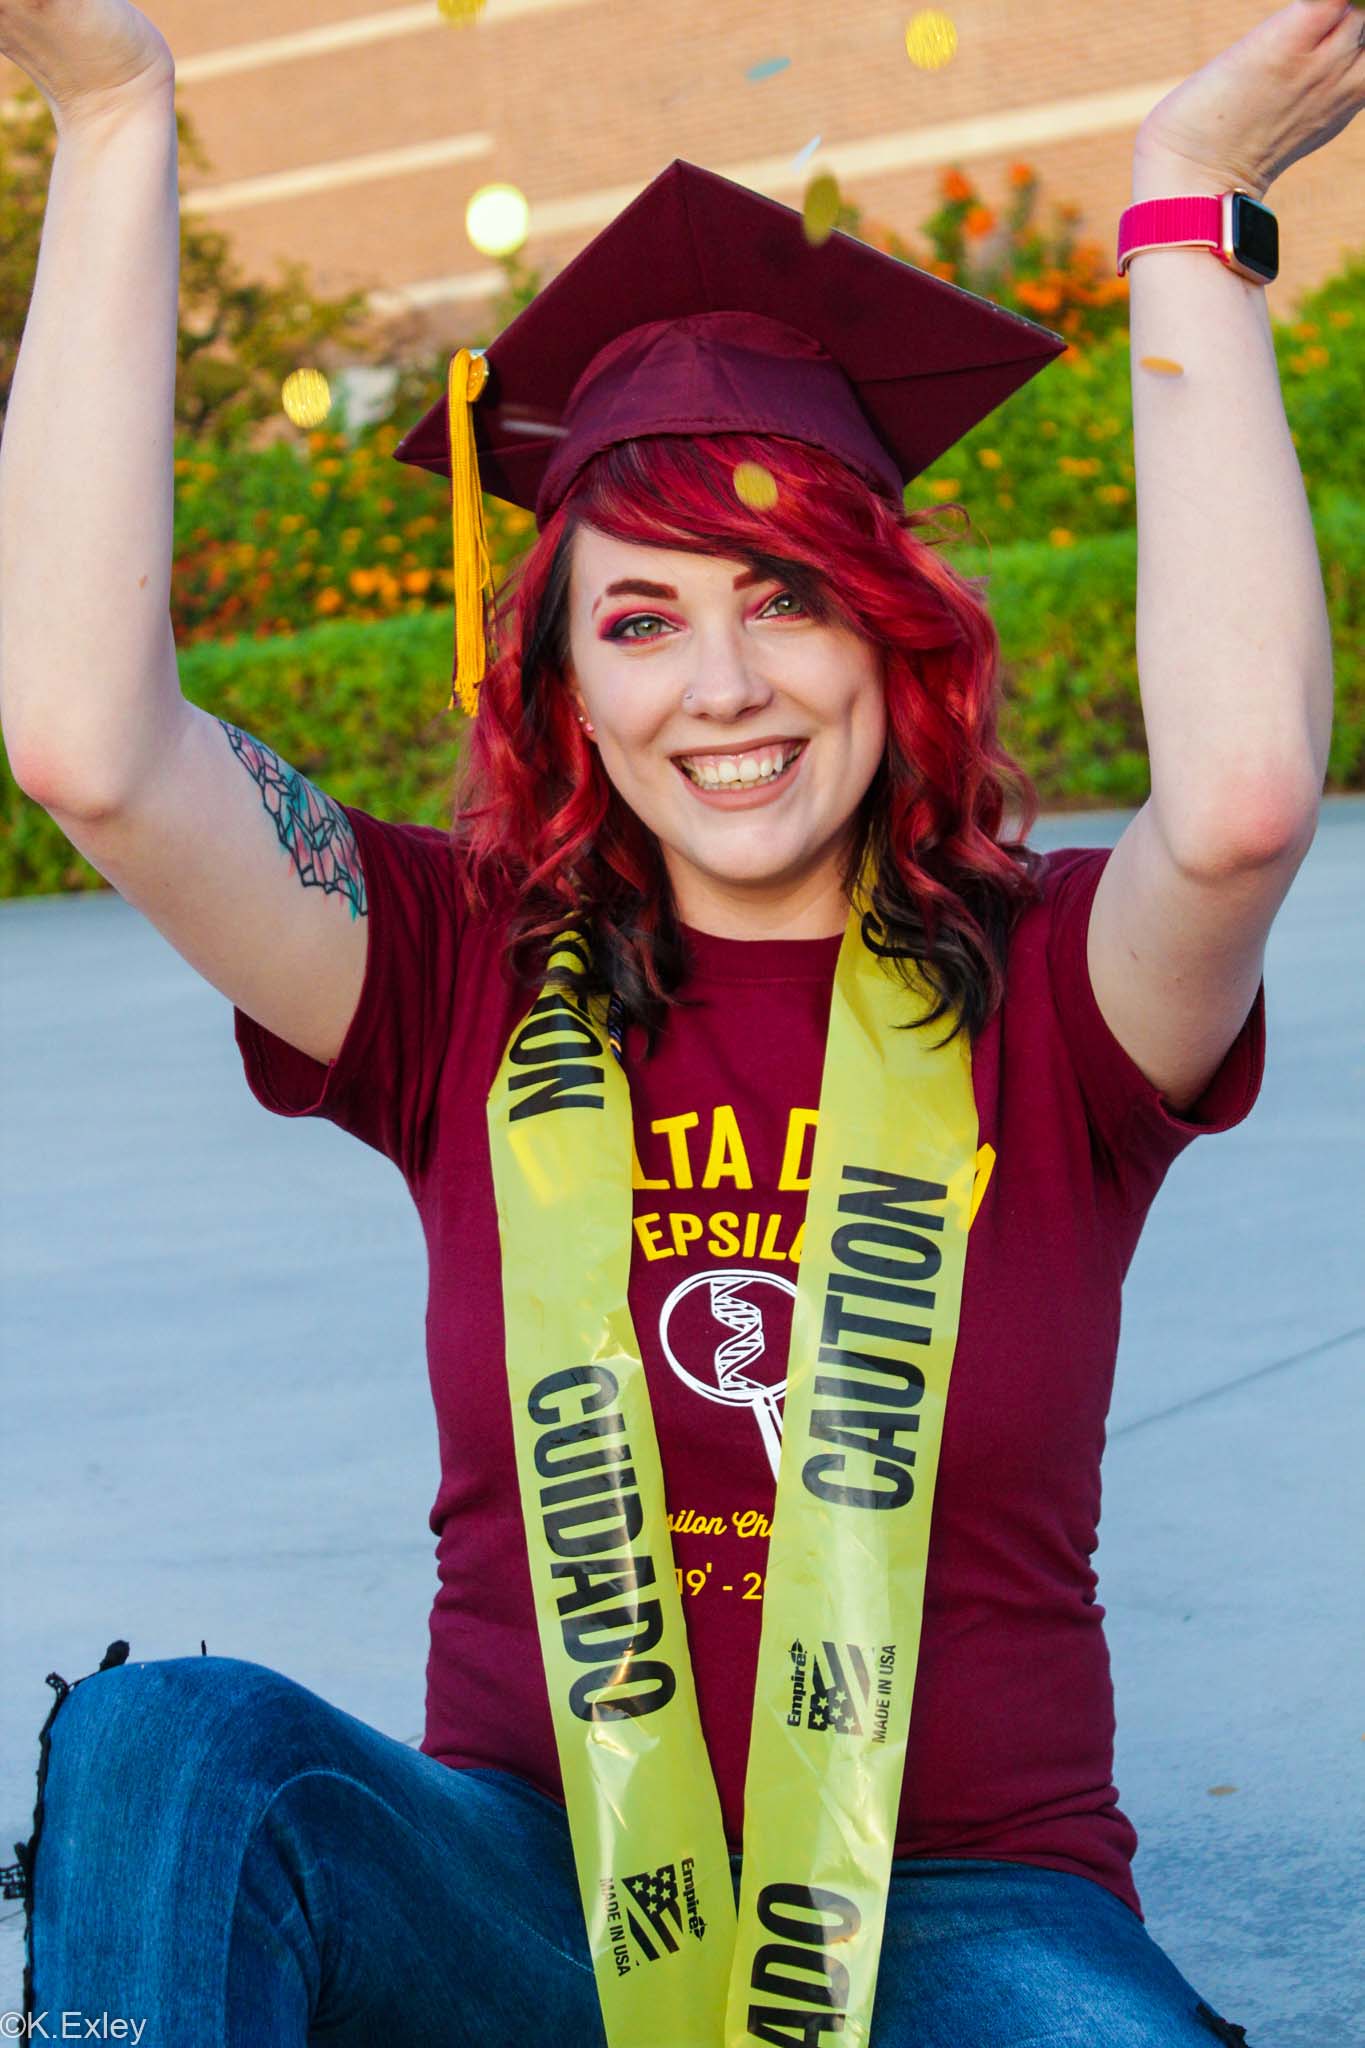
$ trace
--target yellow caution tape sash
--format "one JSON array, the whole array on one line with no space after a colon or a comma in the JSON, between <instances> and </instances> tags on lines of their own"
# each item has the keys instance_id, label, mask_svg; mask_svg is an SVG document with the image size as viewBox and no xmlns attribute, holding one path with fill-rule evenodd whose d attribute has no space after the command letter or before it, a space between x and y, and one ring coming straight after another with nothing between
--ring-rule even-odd
<instances>
[{"instance_id":1,"label":"yellow caution tape sash","mask_svg":"<svg viewBox=\"0 0 1365 2048\"><path fill-rule=\"evenodd\" d=\"M487 1107L500 1236L509 1393L536 1614L588 1938L609 2048L865 2047L869 2035L920 1637L929 1528L974 1198L978 1131L966 1030L944 1047L928 1043L907 988L865 947L854 908L836 968L792 1333L745 1795L744 1851L738 1908L713 1775L701 1733L647 1384L627 1301L632 1233L630 1096L596 1004L582 1004L556 978L584 971L588 952L575 933L557 940L544 988L509 1040ZM935 995L916 967L915 988L930 1009Z\"/></svg>"}]
</instances>

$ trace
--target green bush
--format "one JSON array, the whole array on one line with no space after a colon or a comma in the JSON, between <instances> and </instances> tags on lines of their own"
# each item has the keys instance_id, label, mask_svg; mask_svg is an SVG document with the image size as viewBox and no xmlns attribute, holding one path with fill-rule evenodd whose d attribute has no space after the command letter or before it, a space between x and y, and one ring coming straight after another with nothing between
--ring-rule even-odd
<instances>
[{"instance_id":1,"label":"green bush","mask_svg":"<svg viewBox=\"0 0 1365 2048\"><path fill-rule=\"evenodd\" d=\"M183 692L206 711L256 734L334 797L386 818L447 825L465 721L449 704L453 648L453 615L448 605L382 622L338 620L263 642L246 635L184 649L179 662ZM984 593L1001 636L1004 672L1003 741L1031 773L1047 808L1137 806L1149 793L1148 762L1136 670L1136 536L1131 530L1056 547L1045 541L990 548L943 541L947 556L964 576L986 578ZM1324 495L1316 517L1337 666L1335 721L1327 789L1365 788L1365 586L1352 566L1365 559L1365 502L1338 491ZM40 894L105 886L40 807L23 796L0 761L0 896Z\"/></svg>"}]
</instances>

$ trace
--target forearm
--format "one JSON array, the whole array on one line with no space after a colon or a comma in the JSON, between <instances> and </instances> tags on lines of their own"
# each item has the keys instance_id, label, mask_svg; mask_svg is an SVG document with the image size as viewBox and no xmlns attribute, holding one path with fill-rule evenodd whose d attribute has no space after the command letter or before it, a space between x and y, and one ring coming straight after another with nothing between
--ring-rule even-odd
<instances>
[{"instance_id":1,"label":"forearm","mask_svg":"<svg viewBox=\"0 0 1365 2048\"><path fill-rule=\"evenodd\" d=\"M0 447L0 714L12 772L41 801L117 792L121 778L147 752L180 699L169 607L173 525L173 436L179 266L177 147L173 93L166 91L60 132L49 188L38 266Z\"/></svg>"},{"instance_id":2,"label":"forearm","mask_svg":"<svg viewBox=\"0 0 1365 2048\"><path fill-rule=\"evenodd\" d=\"M1283 407L1266 294L1204 250L1177 248L1140 253L1129 268L1138 547L1137 660L1149 755L1153 808L1171 851L1195 861L1261 857L1312 829L1325 778L1333 708L1332 649L1320 561L1302 477ZM1137 155L1132 201L1227 189L1211 179L1192 178L1189 166ZM1179 376L1140 367L1147 356L1176 362Z\"/></svg>"}]
</instances>

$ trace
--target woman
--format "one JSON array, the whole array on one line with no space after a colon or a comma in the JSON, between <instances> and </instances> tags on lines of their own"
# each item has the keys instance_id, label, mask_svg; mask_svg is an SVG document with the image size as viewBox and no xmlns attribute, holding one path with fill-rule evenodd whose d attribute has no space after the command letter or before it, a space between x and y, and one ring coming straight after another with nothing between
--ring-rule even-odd
<instances>
[{"instance_id":1,"label":"woman","mask_svg":"<svg viewBox=\"0 0 1365 2048\"><path fill-rule=\"evenodd\" d=\"M398 453L451 473L460 528L457 687L479 700L454 833L382 822L313 791L250 736L224 728L234 773L245 766L297 862L367 925L361 982L341 1033L277 1030L269 996L234 1014L251 1088L277 1114L324 1114L398 1163L421 1212L431 1257L430 1360L443 1449L427 1734L417 1755L264 1666L220 1657L129 1664L123 1642L53 1706L26 1875L31 1899L29 1999L148 2018L166 2039L645 2042L1189 2043L1242 2040L1147 1935L1129 1868L1136 1838L1112 1786L1112 1698L1090 1557L1122 1278L1164 1171L1194 1135L1232 1128L1255 1102L1264 1058L1264 991L1240 916L1259 875L1261 941L1312 828L1209 842L1200 893L1235 871L1219 915L1257 973L1157 1032L1125 1008L1116 944L1136 929L1110 873L1140 881L1168 920L1190 909L1149 805L1119 853L1029 853L1036 798L995 739L999 646L978 595L931 552L898 502L905 481L1056 351L1036 330L838 238L823 275L788 211L676 164L490 350L497 431L479 427L480 372L461 350L447 396ZM659 209L708 197L750 219L734 238L748 281L639 318L621 252L658 247ZM896 291L964 324L927 404L923 360L902 363L903 412L849 344L862 284L878 315ZM484 678L473 426L486 484L537 508L542 535L502 610L510 641ZM1248 38L1191 85L1250 104L1266 38ZM1142 177L1198 187L1191 159L1151 129ZM942 394L992 364L997 375L943 435ZM83 851L127 860L137 806L124 807L122 855L54 801ZM620 285L604 345L593 251ZM1008 787L1024 798L1020 836L1000 839ZM1244 731L1273 712L1245 696Z\"/></svg>"}]
</instances>

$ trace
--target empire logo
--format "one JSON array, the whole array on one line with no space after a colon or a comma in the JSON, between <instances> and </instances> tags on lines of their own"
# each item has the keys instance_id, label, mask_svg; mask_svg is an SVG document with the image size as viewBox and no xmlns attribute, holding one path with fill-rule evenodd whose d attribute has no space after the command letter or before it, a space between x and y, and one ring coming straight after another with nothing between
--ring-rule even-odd
<instances>
[{"instance_id":1,"label":"empire logo","mask_svg":"<svg viewBox=\"0 0 1365 2048\"><path fill-rule=\"evenodd\" d=\"M838 1645L826 1639L817 1652L809 1652L799 1638L791 1644L791 1706L787 1719L789 1727L806 1727L812 1731L858 1736L865 1734L864 1717L872 1697L872 1674L869 1660L877 1654L853 1643Z\"/></svg>"},{"instance_id":2,"label":"empire logo","mask_svg":"<svg viewBox=\"0 0 1365 2048\"><path fill-rule=\"evenodd\" d=\"M618 1974L636 1966L626 1934L644 1959L651 1962L679 1950L684 1921L689 1932L700 1941L707 1928L699 1910L692 1857L624 1877L619 1881L629 1903L622 1906L614 1880L603 1880L602 1887Z\"/></svg>"}]
</instances>

